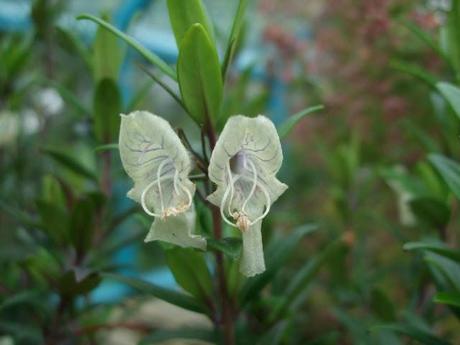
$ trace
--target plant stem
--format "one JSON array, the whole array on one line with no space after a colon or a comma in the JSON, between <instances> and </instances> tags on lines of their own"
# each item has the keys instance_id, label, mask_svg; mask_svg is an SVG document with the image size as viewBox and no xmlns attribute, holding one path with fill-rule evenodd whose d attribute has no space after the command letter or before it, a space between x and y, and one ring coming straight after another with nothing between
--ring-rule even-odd
<instances>
[{"instance_id":1,"label":"plant stem","mask_svg":"<svg viewBox=\"0 0 460 345\"><path fill-rule=\"evenodd\" d=\"M215 251L216 260L216 264L218 280L218 291L221 301L221 310L222 316L221 320L223 329L224 339L224 345L234 345L235 343L234 331L233 314L231 300L229 297L227 286L223 259L223 255L221 251ZM213 205L212 208L212 214L214 233L215 239L218 240L222 238L222 226L219 209Z\"/></svg>"},{"instance_id":2,"label":"plant stem","mask_svg":"<svg viewBox=\"0 0 460 345\"><path fill-rule=\"evenodd\" d=\"M102 153L102 170L101 185L101 189L105 195L105 196L110 197L111 193L112 186L111 175L111 152L107 151Z\"/></svg>"},{"instance_id":3,"label":"plant stem","mask_svg":"<svg viewBox=\"0 0 460 345\"><path fill-rule=\"evenodd\" d=\"M221 251L215 251L216 262L216 266L218 282L218 294L220 298L221 306L221 322L223 330L224 341L222 342L226 345L235 345L235 338L233 316L233 310L232 301L229 295L226 280L223 255ZM214 235L215 239L218 240L222 239L222 225L219 208L214 205L210 205L212 216ZM208 137L212 152L216 143L216 133L209 121L206 129L206 133Z\"/></svg>"}]
</instances>

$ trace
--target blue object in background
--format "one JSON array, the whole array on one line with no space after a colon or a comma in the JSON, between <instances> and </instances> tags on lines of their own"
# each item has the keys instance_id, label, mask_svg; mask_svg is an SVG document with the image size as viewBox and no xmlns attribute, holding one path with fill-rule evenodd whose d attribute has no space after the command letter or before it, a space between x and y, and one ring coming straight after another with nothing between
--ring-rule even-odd
<instances>
[{"instance_id":1,"label":"blue object in background","mask_svg":"<svg viewBox=\"0 0 460 345\"><path fill-rule=\"evenodd\" d=\"M8 1L0 0L0 30L4 31L15 32L23 32L29 30L31 27L30 15L31 13L31 5L29 1L23 1L19 0L15 1Z\"/></svg>"},{"instance_id":2,"label":"blue object in background","mask_svg":"<svg viewBox=\"0 0 460 345\"><path fill-rule=\"evenodd\" d=\"M270 93L269 102L268 106L272 121L273 121L276 126L280 125L286 118L287 108L285 101L286 90L287 86L284 80L277 78L269 77Z\"/></svg>"},{"instance_id":3,"label":"blue object in background","mask_svg":"<svg viewBox=\"0 0 460 345\"><path fill-rule=\"evenodd\" d=\"M153 0L123 0L120 6L115 12L113 16L113 21L116 27L123 31L126 30L132 18L137 12L142 10L148 7Z\"/></svg>"}]
</instances>

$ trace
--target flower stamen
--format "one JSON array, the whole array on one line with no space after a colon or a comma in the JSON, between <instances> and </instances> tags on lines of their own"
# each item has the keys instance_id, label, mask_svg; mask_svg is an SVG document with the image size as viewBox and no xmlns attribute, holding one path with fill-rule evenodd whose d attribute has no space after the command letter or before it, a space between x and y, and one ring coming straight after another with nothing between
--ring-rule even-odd
<instances>
[{"instance_id":1,"label":"flower stamen","mask_svg":"<svg viewBox=\"0 0 460 345\"><path fill-rule=\"evenodd\" d=\"M270 210L271 200L267 190L257 179L258 175L254 163L248 159L247 162L250 166L253 173L252 179L250 181L252 184L251 190L242 206L241 211L232 211L231 206L234 195L234 190L236 182L240 179L249 180L248 176L238 175L233 179L232 176L229 163L227 165L227 169L229 177L229 181L221 201L220 210L221 216L224 221L231 226L239 228L242 231L246 231L251 226L266 217ZM246 207L247 204L254 195L257 187L261 190L266 199L265 210L262 215L251 221L247 214ZM234 223L229 220L225 214L225 207L228 200L227 208L228 212L236 222Z\"/></svg>"},{"instance_id":2,"label":"flower stamen","mask_svg":"<svg viewBox=\"0 0 460 345\"><path fill-rule=\"evenodd\" d=\"M159 166L157 172L157 178L148 185L143 191L141 195L141 204L145 212L149 215L155 217L159 217L163 219L172 215L175 216L189 209L192 204L193 200L192 196L189 190L181 183L178 171L177 169L174 174L170 174L165 176L161 176L161 171L164 167L168 161L164 160ZM178 196L181 188L186 194L188 200L186 204L175 207L170 207L165 209L162 190L161 182L168 179L173 179L174 190ZM156 185L158 187L161 210L160 214L153 212L147 208L145 199L146 195L151 188Z\"/></svg>"},{"instance_id":3,"label":"flower stamen","mask_svg":"<svg viewBox=\"0 0 460 345\"><path fill-rule=\"evenodd\" d=\"M233 223L229 220L228 219L225 214L225 205L227 201L230 191L232 191L232 195L230 200L229 201L228 210L229 208L229 214L233 214L230 211L230 205L233 198L233 191L234 185L236 182L241 176L238 175L235 179L233 179L230 174L230 182L227 187L225 191L221 202L220 209L220 213L223 220L228 224L233 227L238 227L237 224Z\"/></svg>"},{"instance_id":4,"label":"flower stamen","mask_svg":"<svg viewBox=\"0 0 460 345\"><path fill-rule=\"evenodd\" d=\"M247 197L242 206L242 212L245 213L246 213L245 209L247 204L250 200L253 195L254 195L257 185L257 171L253 162L249 159L247 159L246 162L249 163L253 173L253 182L251 190Z\"/></svg>"}]
</instances>

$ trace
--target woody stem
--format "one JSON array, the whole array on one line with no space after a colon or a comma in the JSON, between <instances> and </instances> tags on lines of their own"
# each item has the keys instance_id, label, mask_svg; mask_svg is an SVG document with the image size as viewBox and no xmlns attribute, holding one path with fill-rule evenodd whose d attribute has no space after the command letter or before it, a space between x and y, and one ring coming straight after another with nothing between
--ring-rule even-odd
<instances>
[{"instance_id":1,"label":"woody stem","mask_svg":"<svg viewBox=\"0 0 460 345\"><path fill-rule=\"evenodd\" d=\"M216 263L216 267L218 282L218 294L220 298L221 308L221 315L220 321L223 333L223 343L226 345L235 345L235 334L234 329L232 300L229 295L226 279L224 264L224 258L221 251L215 251ZM220 209L214 205L210 205L212 213L213 228L215 240L218 240L222 239L222 222L220 216ZM208 137L212 152L216 143L216 132L209 120L206 126L206 133Z\"/></svg>"}]
</instances>

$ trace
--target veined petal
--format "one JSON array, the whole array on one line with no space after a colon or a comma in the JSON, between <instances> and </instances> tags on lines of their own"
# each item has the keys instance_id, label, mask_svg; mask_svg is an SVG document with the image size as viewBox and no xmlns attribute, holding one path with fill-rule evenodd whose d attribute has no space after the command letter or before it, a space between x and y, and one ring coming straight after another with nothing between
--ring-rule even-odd
<instances>
[{"instance_id":1,"label":"veined petal","mask_svg":"<svg viewBox=\"0 0 460 345\"><path fill-rule=\"evenodd\" d=\"M239 198L244 200L244 194L250 190L254 176L255 169L258 183L264 186L269 194L271 204L287 189L286 185L277 180L275 176L281 167L283 156L279 137L275 127L269 119L261 115L255 118L250 118L240 115L230 117L213 151L209 167L209 177L218 187L216 191L207 198L218 206L231 182L229 174L238 179L236 183L237 192L234 196L237 202ZM257 188L255 199L264 200L264 196L257 192L261 188Z\"/></svg>"},{"instance_id":2,"label":"veined petal","mask_svg":"<svg viewBox=\"0 0 460 345\"><path fill-rule=\"evenodd\" d=\"M259 274L265 271L265 262L264 258L262 237L261 230L261 221L258 221L253 225L248 228L248 230L242 232L242 238L243 242L242 251L240 262L240 272L247 277L251 277L255 275Z\"/></svg>"},{"instance_id":3,"label":"veined petal","mask_svg":"<svg viewBox=\"0 0 460 345\"><path fill-rule=\"evenodd\" d=\"M158 240L171 243L183 247L190 247L197 248L202 250L206 250L206 240L202 237L198 235L194 235L193 231L195 224L196 213L193 206L185 212L175 216L171 216L164 219L160 218L156 218L150 229L150 230L144 242L148 242Z\"/></svg>"},{"instance_id":4,"label":"veined petal","mask_svg":"<svg viewBox=\"0 0 460 345\"><path fill-rule=\"evenodd\" d=\"M172 212L176 209L186 210L185 206L189 205L195 190L194 184L187 178L191 168L191 161L188 153L169 123L160 117L145 111L137 111L122 116L119 140L119 146L121 159L124 169L134 182L134 187L128 192L128 196L156 214Z\"/></svg>"},{"instance_id":5,"label":"veined petal","mask_svg":"<svg viewBox=\"0 0 460 345\"><path fill-rule=\"evenodd\" d=\"M136 111L126 115L122 115L119 139L119 147L121 159L124 169L134 182L134 187L127 193L129 197L141 204L146 213L157 218L152 227L150 238L155 238L181 245L186 246L189 239L184 234L190 233L194 226L188 220L195 211L191 211L195 189L195 185L189 180L188 176L192 168L191 161L189 154L168 122L160 117L145 111ZM182 229L176 230L183 235L173 241L164 232L168 229L174 229L169 224L175 224ZM182 213L191 210L186 215ZM195 243L194 247L200 247ZM158 230L152 232L153 228Z\"/></svg>"},{"instance_id":6,"label":"veined petal","mask_svg":"<svg viewBox=\"0 0 460 345\"><path fill-rule=\"evenodd\" d=\"M254 119L238 115L229 119L217 142L211 157L209 168L209 177L217 186L216 192L207 197L209 201L220 207L222 217L226 222L239 228L243 233L243 243L242 272L256 274L264 268L262 245L257 243L257 239L261 239L260 231L261 221L267 214L273 202L288 188L275 177L280 168L283 158L280 140L275 127L269 119L260 115ZM251 248L255 251L252 255Z\"/></svg>"}]
</instances>

